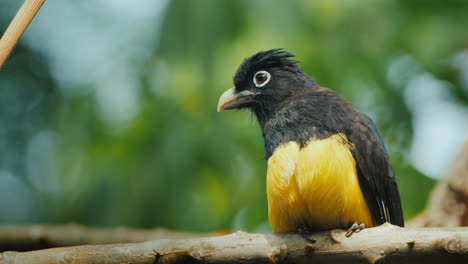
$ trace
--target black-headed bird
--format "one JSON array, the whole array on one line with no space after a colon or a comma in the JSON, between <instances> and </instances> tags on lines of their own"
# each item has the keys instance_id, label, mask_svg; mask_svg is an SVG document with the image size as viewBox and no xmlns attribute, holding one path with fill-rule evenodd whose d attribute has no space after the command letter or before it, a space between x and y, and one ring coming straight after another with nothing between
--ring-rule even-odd
<instances>
[{"instance_id":1,"label":"black-headed bird","mask_svg":"<svg viewBox=\"0 0 468 264\"><path fill-rule=\"evenodd\" d=\"M218 105L218 111L232 109L249 109L254 113L262 129L267 161L267 191L269 224L274 232L310 231L340 228L344 229L349 228L347 235L360 231L364 226L369 227L377 226L386 222L400 226L404 225L403 215L396 178L383 142L372 120L365 114L355 109L336 92L320 86L297 65L298 61L291 59L294 55L280 49L259 52L244 60L238 69L233 79L235 87L228 90L221 96Z\"/></svg>"}]
</instances>

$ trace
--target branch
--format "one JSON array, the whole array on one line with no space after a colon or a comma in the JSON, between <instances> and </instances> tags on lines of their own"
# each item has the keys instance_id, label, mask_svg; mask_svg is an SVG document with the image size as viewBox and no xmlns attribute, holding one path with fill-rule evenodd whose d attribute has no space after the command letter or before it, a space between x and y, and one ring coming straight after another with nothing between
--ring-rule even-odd
<instances>
[{"instance_id":1,"label":"branch","mask_svg":"<svg viewBox=\"0 0 468 264\"><path fill-rule=\"evenodd\" d=\"M123 227L113 228L93 228L87 227L77 224L68 224L64 225L39 225L17 226L0 226L0 252L10 250L21 251L25 251L57 247L99 244L126 243L142 242L151 240L162 239L180 239L195 238L218 235L223 233L197 233L174 231L158 228L148 230L127 228Z\"/></svg>"},{"instance_id":2,"label":"branch","mask_svg":"<svg viewBox=\"0 0 468 264\"><path fill-rule=\"evenodd\" d=\"M447 173L442 181L438 183L432 192L425 210L407 224L407 226L414 227L430 227L445 226L449 227L464 226L468 226L468 142L467 140L457 155Z\"/></svg>"},{"instance_id":3,"label":"branch","mask_svg":"<svg viewBox=\"0 0 468 264\"><path fill-rule=\"evenodd\" d=\"M26 0L16 15L0 40L0 69L1 69L16 44L30 23L45 1L46 0Z\"/></svg>"},{"instance_id":4,"label":"branch","mask_svg":"<svg viewBox=\"0 0 468 264\"><path fill-rule=\"evenodd\" d=\"M0 263L5 264L27 263L31 264L66 263L103 263L107 264L120 263L145 264L162 263L315 263L421 263L427 264L434 263L468 263L468 228L464 227L456 228L437 228L407 229L387 224L378 227L366 229L348 238L344 237L344 230L338 230L316 233L312 235L316 241L313 245L304 240L301 236L291 233L263 234L251 234L243 232L238 232L224 236L178 240L157 240L139 243L71 247L65 248L58 248L20 253L16 252L7 252L0 254Z\"/></svg>"}]
</instances>

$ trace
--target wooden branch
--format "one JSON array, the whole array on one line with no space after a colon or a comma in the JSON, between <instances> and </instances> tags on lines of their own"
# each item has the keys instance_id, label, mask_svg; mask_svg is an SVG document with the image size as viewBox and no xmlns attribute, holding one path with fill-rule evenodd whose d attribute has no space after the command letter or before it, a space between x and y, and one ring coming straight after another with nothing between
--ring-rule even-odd
<instances>
[{"instance_id":1,"label":"wooden branch","mask_svg":"<svg viewBox=\"0 0 468 264\"><path fill-rule=\"evenodd\" d=\"M448 227L463 226L468 226L468 140L462 147L442 181L438 183L432 192L425 210L406 225L410 227L431 227L444 226Z\"/></svg>"},{"instance_id":2,"label":"wooden branch","mask_svg":"<svg viewBox=\"0 0 468 264\"><path fill-rule=\"evenodd\" d=\"M26 0L14 18L9 26L0 40L0 70L12 51L14 47L30 23L45 1L46 0Z\"/></svg>"},{"instance_id":3,"label":"wooden branch","mask_svg":"<svg viewBox=\"0 0 468 264\"><path fill-rule=\"evenodd\" d=\"M122 227L114 228L93 228L87 227L77 224L67 224L63 225L38 225L16 226L0 226L0 252L9 250L22 251L35 250L56 247L99 244L128 243L141 242L159 239L183 239L205 237L225 234L227 233L198 233L175 231L170 231L162 228L148 229L134 229Z\"/></svg>"},{"instance_id":4,"label":"wooden branch","mask_svg":"<svg viewBox=\"0 0 468 264\"><path fill-rule=\"evenodd\" d=\"M378 227L366 229L346 239L343 229L317 233L311 236L317 241L312 244L308 242L299 235L290 233L276 234L251 234L243 232L238 232L224 236L178 240L157 240L140 243L69 247L26 252L22 253L14 252L5 252L0 255L0 263L5 264L27 263L32 264L69 263L91 264L96 263L110 264L117 263L147 264L160 263L422 263L426 264L435 263L468 263L468 227L450 228L435 228L407 229L387 224Z\"/></svg>"}]
</instances>

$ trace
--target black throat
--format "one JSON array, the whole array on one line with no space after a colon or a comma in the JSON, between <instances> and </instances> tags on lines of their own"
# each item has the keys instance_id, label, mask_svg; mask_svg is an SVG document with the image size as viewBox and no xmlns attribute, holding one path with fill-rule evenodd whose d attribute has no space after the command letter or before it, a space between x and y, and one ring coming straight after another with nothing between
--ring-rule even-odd
<instances>
[{"instance_id":1,"label":"black throat","mask_svg":"<svg viewBox=\"0 0 468 264\"><path fill-rule=\"evenodd\" d=\"M290 141L296 141L303 147L312 139L323 139L337 133L343 132L346 126L352 122L350 114L352 110L347 102L345 102L337 93L325 88L312 89L300 94L295 95L279 103L266 106L259 105L251 108L256 116L261 127L264 140L266 155L267 160L278 146Z\"/></svg>"}]
</instances>

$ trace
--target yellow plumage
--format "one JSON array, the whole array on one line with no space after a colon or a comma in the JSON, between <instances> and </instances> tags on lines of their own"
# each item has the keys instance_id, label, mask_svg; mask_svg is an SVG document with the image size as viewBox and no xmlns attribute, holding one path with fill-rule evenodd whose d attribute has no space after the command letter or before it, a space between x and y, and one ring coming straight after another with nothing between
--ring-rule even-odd
<instances>
[{"instance_id":1,"label":"yellow plumage","mask_svg":"<svg viewBox=\"0 0 468 264\"><path fill-rule=\"evenodd\" d=\"M270 224L274 232L280 232L297 231L299 226L304 225L318 229L347 228L354 222L363 223L368 227L372 227L373 223L369 210L360 188L356 168L356 163L350 150L351 147L343 134L337 134L328 138L320 140L312 140L301 149L299 143L292 141L286 143L276 148L273 154L268 160L267 183L268 210Z\"/></svg>"}]
</instances>

